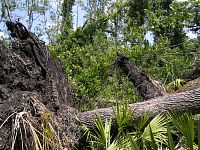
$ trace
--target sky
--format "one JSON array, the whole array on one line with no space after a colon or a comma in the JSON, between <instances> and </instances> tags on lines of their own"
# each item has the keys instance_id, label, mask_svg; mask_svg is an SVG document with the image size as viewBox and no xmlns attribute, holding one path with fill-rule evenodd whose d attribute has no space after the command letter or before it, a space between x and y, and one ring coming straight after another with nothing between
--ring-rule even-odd
<instances>
[{"instance_id":1,"label":"sky","mask_svg":"<svg viewBox=\"0 0 200 150\"><path fill-rule=\"evenodd\" d=\"M58 10L56 9L60 9L60 7L59 5L63 2L60 0L48 0L50 3L49 11L46 12L45 19L48 20L45 27L48 28L56 24L55 23L55 22L50 21L50 16L56 16L52 13L54 13ZM13 9L15 10L11 12L12 20L12 21L16 21L18 17L19 19L20 17L20 22L22 22L27 28L28 24L26 21L27 20L28 20L27 10L25 9ZM42 21L44 21L44 16L37 14L35 14L34 17L36 19L33 24L31 30L33 32L34 32L38 29L36 28L41 28L43 31L44 24L42 24ZM4 37L8 37L7 33L7 29L4 22L1 19L0 21L0 38ZM17 4L17 5L24 6L22 5L26 4L27 0L15 0ZM41 37L44 41L47 36L45 35ZM61 17L57 15L56 19L61 19ZM1 4L0 6L0 11L1 9ZM0 17L1 15L1 10L0 12Z\"/></svg>"},{"instance_id":2,"label":"sky","mask_svg":"<svg viewBox=\"0 0 200 150\"><path fill-rule=\"evenodd\" d=\"M73 18L74 28L75 30L78 26L82 26L84 24L85 20L84 15L85 15L85 11L81 8L79 4L76 4L73 8ZM20 21L25 25L27 25L27 23L23 21L27 19L27 16L25 12L21 10L17 9L12 14L14 18L20 18ZM61 5L62 1L54 0L50 0L51 10L52 11L56 11L59 7L60 9ZM9 36L5 34L6 32L5 33L6 29L5 24L6 23L0 22L0 39L4 38L2 37L6 37ZM39 26L38 25L43 18L42 17L38 17L34 25L33 23L32 31L34 32L34 29ZM152 45L153 43L153 34L150 32L148 32L145 37L147 38ZM188 33L187 31L187 36L189 36L191 38L195 38L198 36L190 31ZM55 22L48 21L46 24L46 26L47 28L52 26L55 25ZM40 37L41 38L48 43L46 34ZM46 17L46 19L50 20L49 17L51 12L47 12ZM20 2L26 1L24 0L17 0ZM177 0L180 1L187 1L185 0ZM62 18L57 18L58 20ZM0 11L0 15L1 17L1 13ZM41 26L38 27L41 28Z\"/></svg>"}]
</instances>

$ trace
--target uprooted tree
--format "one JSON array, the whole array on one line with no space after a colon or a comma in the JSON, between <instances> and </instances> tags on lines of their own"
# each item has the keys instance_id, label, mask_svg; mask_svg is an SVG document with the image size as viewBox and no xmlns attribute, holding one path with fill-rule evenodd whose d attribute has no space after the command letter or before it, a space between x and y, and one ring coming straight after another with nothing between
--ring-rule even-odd
<instances>
[{"instance_id":1,"label":"uprooted tree","mask_svg":"<svg viewBox=\"0 0 200 150\"><path fill-rule=\"evenodd\" d=\"M63 149L71 146L70 143L74 143L77 141L76 136L72 133L78 133L78 131L72 132L77 126L75 123L75 118L76 110L74 109L76 105L73 99L72 92L67 77L63 72L61 68L61 64L52 57L49 50L42 41L38 40L34 34L28 32L24 27L9 21L7 25L13 25L10 30L11 34L15 39L11 44L11 47L6 47L2 44L0 44L0 116L0 149L11 149L11 147L15 149L23 149L21 148L30 149L35 145L40 145L39 141L35 141L38 135L40 139L43 134L46 145L53 149ZM54 141L54 143L48 142L50 141ZM65 143L66 145L60 144Z\"/></svg>"},{"instance_id":2,"label":"uprooted tree","mask_svg":"<svg viewBox=\"0 0 200 150\"><path fill-rule=\"evenodd\" d=\"M81 135L80 128L81 124L78 124L77 117L80 122L85 124L89 127L94 127L93 121L97 115L101 116L103 121L107 118L114 118L113 108L106 108L98 109L86 112L78 112L76 109L76 105L71 88L66 76L61 69L61 63L57 60L53 58L47 46L33 34L27 31L26 28L18 23L13 23L14 28L10 29L12 35L15 39L9 48L0 43L0 129L0 149L33 149L42 145L50 149L69 149L74 146L74 144L78 142ZM171 110L178 110L191 109L192 113L195 114L200 113L200 92L199 79L197 79L181 93L171 94L166 93L161 86L142 71L137 68L128 58L120 54L116 59L115 64L119 66L128 76L130 81L136 86L139 93L146 101L128 105L134 112L133 119L137 121L144 112L150 111L152 117L162 112L165 112Z\"/></svg>"}]
</instances>

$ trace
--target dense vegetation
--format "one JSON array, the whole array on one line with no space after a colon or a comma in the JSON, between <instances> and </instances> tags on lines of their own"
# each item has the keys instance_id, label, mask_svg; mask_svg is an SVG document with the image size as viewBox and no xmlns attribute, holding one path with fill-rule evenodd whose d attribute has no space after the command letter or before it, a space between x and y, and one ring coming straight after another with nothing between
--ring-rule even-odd
<instances>
[{"instance_id":1,"label":"dense vegetation","mask_svg":"<svg viewBox=\"0 0 200 150\"><path fill-rule=\"evenodd\" d=\"M124 105L118 105L113 109L115 113L115 120L106 120L105 124L103 124L101 119L97 117L98 118L94 121L96 126L95 130L91 130L84 126L83 127L88 144L84 146L90 149L99 150L103 149L108 150L126 149L127 150L145 150L154 149L152 150L163 149L171 150L178 149L188 149L192 150L198 149L199 145L200 136L199 132L200 122L194 120L190 112L171 112L167 114L161 114L154 117L150 122L149 118L150 112L143 115L139 121L135 122L132 121L132 113L128 108L126 104ZM113 123L117 124L117 129L111 129Z\"/></svg>"},{"instance_id":2,"label":"dense vegetation","mask_svg":"<svg viewBox=\"0 0 200 150\"><path fill-rule=\"evenodd\" d=\"M99 118L95 122L97 129L94 133L85 127L88 142L91 149L105 149L107 150L120 148L131 149L152 149L163 148L174 149L175 145L183 147L186 146L192 149L197 147L197 142L200 138L194 138L197 132L194 131L194 121L191 114L182 112L176 113L172 112L166 116L162 114L149 121L149 114L144 114L140 121L136 123L131 122L132 113L128 111L127 103L142 101L131 83L114 62L118 54L124 54L130 58L137 66L156 79L161 81L163 85L168 85L169 92L176 90L182 83L187 80L187 74L199 67L199 62L200 38L199 34L200 24L200 5L199 1L192 0L186 1L160 0L132 0L124 1L120 0L114 1L105 0L101 1L88 1L87 5L84 4L85 1L77 3L73 0L64 0L59 14L63 17L52 30L48 32L50 43L49 45L54 56L63 62L63 67L71 82L74 92L76 100L79 105L79 110L84 111L99 107L104 107L116 102L115 113L116 119L112 122L109 119L104 126ZM77 5L82 8L85 13L85 21L83 25L74 29L73 16L72 8ZM32 5L31 10L36 10L40 13L45 13L48 7L43 7L49 3L46 0L43 5ZM6 18L6 0L2 1L2 18ZM117 132L111 132L111 122L118 124ZM190 32L197 37L191 38L186 34ZM56 38L52 41L52 36L56 34ZM119 102L124 104L118 105ZM57 28L60 28L58 32ZM14 1L11 8L13 7Z\"/></svg>"},{"instance_id":3,"label":"dense vegetation","mask_svg":"<svg viewBox=\"0 0 200 150\"><path fill-rule=\"evenodd\" d=\"M94 2L91 4L94 8L88 11L85 24L75 30L71 30L71 25L66 24L62 32L57 38L56 44L51 51L64 62L64 67L72 82L75 91L76 97L80 105L80 110L86 110L91 109L106 102L113 102L113 100L127 103L115 107L115 121L107 120L104 126L100 119L95 120L96 130L91 132L87 127L84 127L90 149L116 149L120 148L129 149L161 149L165 148L172 149L177 149L181 147L187 147L197 149L197 143L198 139L193 137L198 135L196 129L194 132L194 121L190 113L170 113L169 116L159 115L149 122L148 114L144 114L140 121L134 124L131 120L132 113L128 111L127 102L136 102L141 100L134 88L127 78L114 64L117 54L125 54L140 68L160 81L165 85L172 86L169 91L171 92L181 85L182 78L198 66L199 52L199 45L200 39L198 35L199 9L199 3L194 1L179 2L173 1L150 1L146 0L140 1L133 1L118 1L110 3L104 2ZM197 34L197 38L191 39L185 34L190 31ZM117 132L111 130L112 122L117 124Z\"/></svg>"},{"instance_id":4,"label":"dense vegetation","mask_svg":"<svg viewBox=\"0 0 200 150\"><path fill-rule=\"evenodd\" d=\"M171 1L159 1L137 0L135 1L122 1L110 2L106 1L100 2L91 2L91 7L86 7L86 20L83 26L73 30L71 23L67 20L61 34L58 35L54 47L52 44L52 52L64 62L64 68L69 77L74 88L77 100L79 101L81 110L86 110L98 107L99 103L116 100L122 101L126 99L130 102L134 102L142 100L138 96L132 85L116 66L113 65L117 54L126 54L136 65L156 79L161 81L165 85L183 77L198 65L199 54L199 45L200 39L198 35L199 21L199 2L195 1L187 1L183 2ZM197 35L197 38L191 39L187 36L186 32L192 32ZM72 7L62 7L64 12L69 12L69 10L64 10ZM68 16L64 15L64 17L72 18L72 14L68 13ZM75 3L68 3L72 5Z\"/></svg>"}]
</instances>

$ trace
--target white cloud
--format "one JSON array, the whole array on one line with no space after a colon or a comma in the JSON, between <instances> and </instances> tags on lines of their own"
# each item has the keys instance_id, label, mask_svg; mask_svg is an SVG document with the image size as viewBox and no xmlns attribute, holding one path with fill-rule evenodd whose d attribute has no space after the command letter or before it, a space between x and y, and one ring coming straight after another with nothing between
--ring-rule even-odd
<instances>
[{"instance_id":1,"label":"white cloud","mask_svg":"<svg viewBox=\"0 0 200 150\"><path fill-rule=\"evenodd\" d=\"M61 5L63 0L59 1L55 0L51 0L50 2L50 6L51 4L52 8L56 8L61 6L59 5Z\"/></svg>"},{"instance_id":2,"label":"white cloud","mask_svg":"<svg viewBox=\"0 0 200 150\"><path fill-rule=\"evenodd\" d=\"M0 38L1 40L6 37L5 33L0 31Z\"/></svg>"},{"instance_id":3,"label":"white cloud","mask_svg":"<svg viewBox=\"0 0 200 150\"><path fill-rule=\"evenodd\" d=\"M189 33L188 31L186 35L190 38L192 39L197 37L197 34L195 34L191 31L189 31Z\"/></svg>"}]
</instances>

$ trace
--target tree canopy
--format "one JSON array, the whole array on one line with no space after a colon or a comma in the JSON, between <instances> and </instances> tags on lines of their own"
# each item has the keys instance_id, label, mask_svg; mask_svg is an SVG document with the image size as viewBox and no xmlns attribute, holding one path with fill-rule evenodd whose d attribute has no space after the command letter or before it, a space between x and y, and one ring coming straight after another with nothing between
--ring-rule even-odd
<instances>
[{"instance_id":1,"label":"tree canopy","mask_svg":"<svg viewBox=\"0 0 200 150\"><path fill-rule=\"evenodd\" d=\"M198 114L200 109L199 98L199 78L192 82L190 88L181 93L175 93L181 91L185 83L200 76L200 57L199 53L200 47L200 2L195 0L182 1L174 0L86 0L82 1L68 0L61 1L57 0L1 0L1 20L4 24L9 22L14 24L14 28L9 28L11 37L0 39L1 52L0 67L2 71L0 75L0 98L9 102L1 105L0 112L5 120L0 127L2 133L12 126L15 130L7 132L12 134L12 147L18 146L36 147L40 149L61 149L65 147L71 148L80 139L80 147L85 148L90 145L90 149L158 149L158 146L163 148L176 149L179 145L195 149L200 140L200 133L197 140L195 131L193 114ZM79 133L81 125L77 124L77 118L79 123L83 123L87 144L81 142ZM48 47L30 31L37 31L38 36L45 36ZM5 124L8 119L16 114L15 124ZM28 34L26 38L19 36L21 31ZM14 113L6 119L4 118L9 111ZM187 112L167 112L185 110L192 109ZM1 138L6 143L11 142L6 138ZM67 76L63 74L60 64ZM16 107L19 111L13 112ZM20 135L21 139L15 141ZM8 49L3 45L8 44ZM29 131L31 136L27 138ZM28 140L34 141L35 145ZM57 63L56 59L62 63ZM51 146L51 142L56 143ZM8 148L9 144L4 145ZM66 140L68 142L60 142Z\"/></svg>"}]
</instances>

